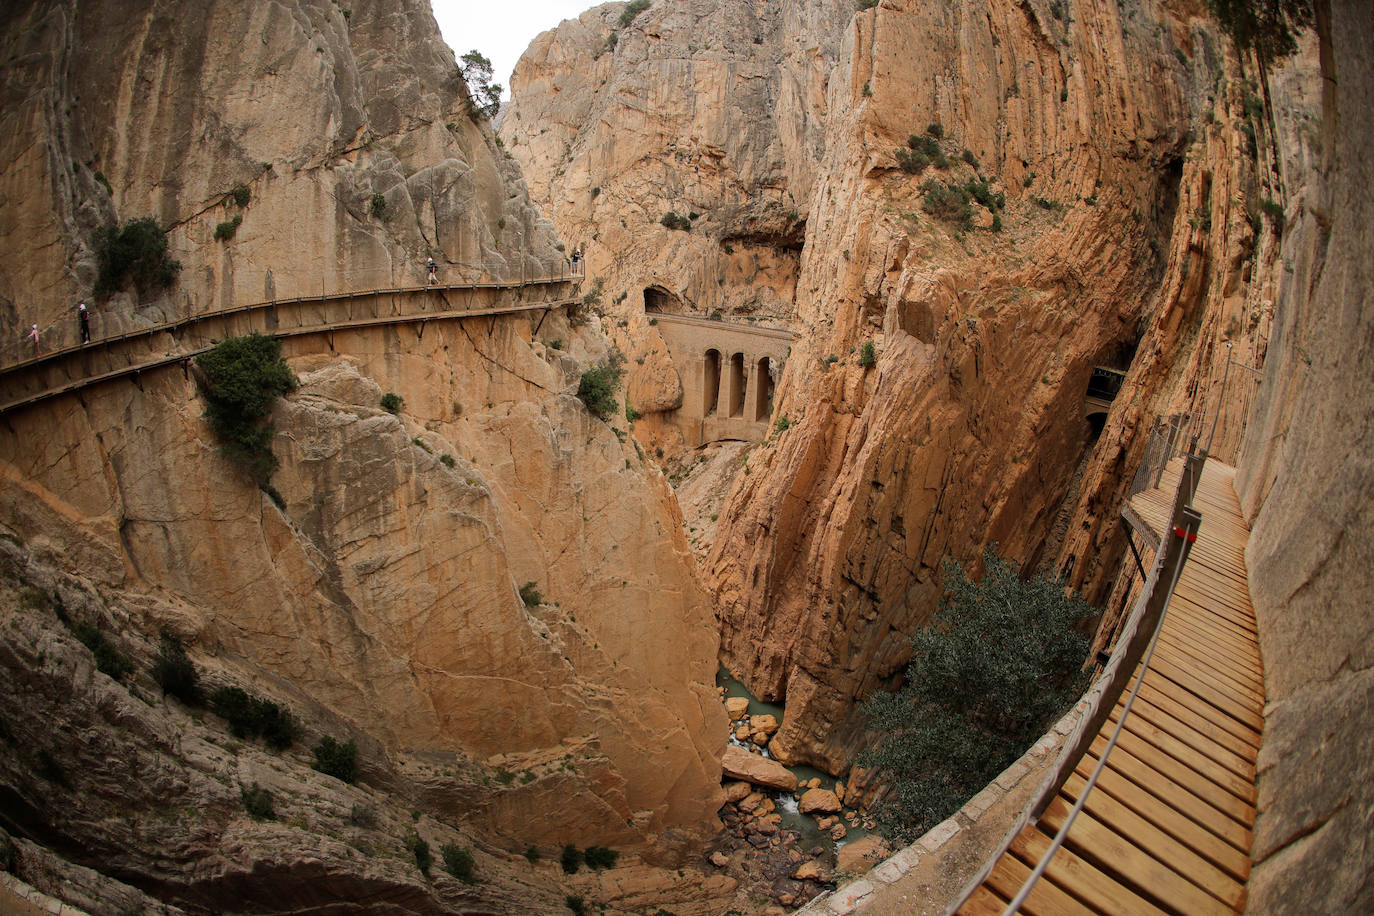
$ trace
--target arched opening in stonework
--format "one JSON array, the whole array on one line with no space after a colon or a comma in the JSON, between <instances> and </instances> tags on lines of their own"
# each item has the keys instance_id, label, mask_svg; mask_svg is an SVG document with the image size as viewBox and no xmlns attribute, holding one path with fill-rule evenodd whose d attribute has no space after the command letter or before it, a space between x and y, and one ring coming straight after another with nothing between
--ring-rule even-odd
<instances>
[{"instance_id":1,"label":"arched opening in stonework","mask_svg":"<svg viewBox=\"0 0 1374 916\"><path fill-rule=\"evenodd\" d=\"M712 415L716 410L721 378L721 357L719 351L715 349L708 349L704 357L703 366L703 386L702 416Z\"/></svg>"},{"instance_id":2,"label":"arched opening in stonework","mask_svg":"<svg viewBox=\"0 0 1374 916\"><path fill-rule=\"evenodd\" d=\"M1086 419L1089 425L1090 431L1090 442L1095 443L1102 432L1108 417L1108 413L1101 411L1086 414Z\"/></svg>"},{"instance_id":3,"label":"arched opening in stonework","mask_svg":"<svg viewBox=\"0 0 1374 916\"><path fill-rule=\"evenodd\" d=\"M761 357L755 366L756 378L752 416L753 421L767 421L772 413L774 390L774 384L772 374L772 359L768 357Z\"/></svg>"},{"instance_id":4,"label":"arched opening in stonework","mask_svg":"<svg viewBox=\"0 0 1374 916\"><path fill-rule=\"evenodd\" d=\"M743 353L735 353L731 358L729 366L729 377L726 391L730 394L728 416L733 417L742 417L744 413L745 395L745 365Z\"/></svg>"},{"instance_id":5,"label":"arched opening in stonework","mask_svg":"<svg viewBox=\"0 0 1374 916\"><path fill-rule=\"evenodd\" d=\"M645 313L682 314L682 303L679 297L660 286L649 286L644 289L643 297Z\"/></svg>"}]
</instances>

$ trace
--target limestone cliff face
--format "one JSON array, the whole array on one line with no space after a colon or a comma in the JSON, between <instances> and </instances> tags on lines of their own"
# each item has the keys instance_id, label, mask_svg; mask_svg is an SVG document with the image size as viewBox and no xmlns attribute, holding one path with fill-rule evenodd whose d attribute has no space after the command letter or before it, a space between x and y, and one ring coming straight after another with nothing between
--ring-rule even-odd
<instances>
[{"instance_id":1,"label":"limestone cliff face","mask_svg":"<svg viewBox=\"0 0 1374 916\"><path fill-rule=\"evenodd\" d=\"M791 318L809 205L825 145L825 122L833 63L853 4L835 0L816 4L692 1L656 4L622 27L623 3L605 4L538 37L522 57L512 78L512 100L499 126L506 145L530 178L532 197L543 204L570 245L583 247L591 272L605 280L604 307L617 321L611 332L628 357L627 395L640 413L651 414L681 407L683 365L674 362L662 337L644 318L644 308L778 324ZM651 415L636 434L675 453L682 443ZM671 212L685 228L667 228L662 221Z\"/></svg>"},{"instance_id":2,"label":"limestone cliff face","mask_svg":"<svg viewBox=\"0 0 1374 916\"><path fill-rule=\"evenodd\" d=\"M168 626L204 669L282 700L316 733L357 737L374 786L507 848L598 842L661 852L681 849L681 835L715 825L724 717L711 686L718 638L664 479L574 397L581 368L608 355L599 321L578 329L551 315L536 341L529 317L371 329L291 339L285 353L303 385L276 409L279 508L220 455L192 375L174 367L53 400L8 418L0 438L0 525L31 561L119 606L118 625L145 645ZM182 273L165 294L122 293L96 307L96 332L281 295L424 282L419 264L432 252L445 280L543 273L559 263L552 226L528 200L517 168L470 106L428 9L410 0L340 6L306 1L264 4L19 4L0 12L5 37L0 282L6 326L70 322L71 301L90 296L96 226L151 214L166 226ZM132 842L120 860L131 875L156 872ZM177 861L177 870L226 852L209 840ZM243 216L232 240L212 240L215 223ZM62 827L46 838L79 846L87 834ZM528 608L516 588L530 581L546 600ZM378 408L386 391L405 399L397 416ZM246 208L224 200L236 185L251 189ZM24 797L23 777L11 775L6 788ZM7 719L11 735L37 726Z\"/></svg>"},{"instance_id":3,"label":"limestone cliff face","mask_svg":"<svg viewBox=\"0 0 1374 916\"><path fill-rule=\"evenodd\" d=\"M1307 144L1285 143L1284 185L1294 192L1273 339L1241 454L1237 487L1254 526L1246 555L1265 665L1267 701L1249 907L1257 913L1352 912L1374 906L1374 851L1367 842L1371 799L1371 757L1374 621L1369 612L1370 560L1374 555L1374 426L1374 402L1367 383L1374 371L1374 292L1370 140L1374 135L1374 74L1364 38L1374 27L1374 12L1366 4L1339 1L1318 5L1321 74L1320 129L1305 131ZM1275 93L1292 90L1281 77L1270 81Z\"/></svg>"},{"instance_id":4,"label":"limestone cliff face","mask_svg":"<svg viewBox=\"0 0 1374 916\"><path fill-rule=\"evenodd\" d=\"M622 314L641 312L645 287L660 286L685 311L788 317L808 208L825 142L825 115L831 68L851 5L832 0L818 4L774 4L692 0L652 6L624 27L619 24L625 3L603 4L538 37L522 57L512 77L512 102L502 117L500 132L529 177L532 197L545 205L569 243L584 246L592 272L605 277L609 294L629 293ZM660 219L670 211L689 221L690 231L666 228Z\"/></svg>"},{"instance_id":5,"label":"limestone cliff face","mask_svg":"<svg viewBox=\"0 0 1374 916\"><path fill-rule=\"evenodd\" d=\"M1050 530L1092 436L1082 402L1093 367L1130 365L1170 238L1179 220L1191 106L1206 103L1215 60L1204 38L1161 9L1124 17L1114 4L1078 4L1066 23L1039 6L887 4L855 17L841 63L850 78L834 91L823 193L813 201L797 306L805 331L784 379L780 410L794 423L735 490L710 561L715 593L731 625L723 633L722 655L763 694L785 698L790 714L774 746L779 755L843 770L862 733L852 707L906 661L908 632L933 610L943 559L974 559L986 543L1030 565L1054 550ZM925 213L918 187L927 176L961 183L981 175L1006 197L999 233L986 231L992 215L979 208L974 230L958 233ZM941 124L952 157L967 148L971 160L915 178L895 168L893 149L933 122ZM1197 79L1171 53L1180 40L1196 58ZM875 343L876 366L855 365L864 342Z\"/></svg>"},{"instance_id":6,"label":"limestone cliff face","mask_svg":"<svg viewBox=\"0 0 1374 916\"><path fill-rule=\"evenodd\" d=\"M1258 132L1259 150L1272 146L1269 118L1245 115L1253 73L1229 56L1198 6L1163 4L920 3L886 0L856 15L848 3L780 14L781 30L760 36L757 54L785 60L787 49L814 45L826 77L823 93L779 95L769 121L783 144L798 124L821 125L808 182L787 178L798 199L801 246L792 305L794 343L776 407L791 427L750 459L720 517L707 568L722 624L722 659L760 696L785 700L789 715L772 748L782 758L843 770L862 735L852 706L905 663L908 633L932 611L944 558L974 559L988 542L1029 566L1056 566L1101 597L1125 548L1112 540L1123 469L1142 449L1154 413L1220 403L1226 353L1248 365L1261 360L1271 321L1278 246L1273 224L1250 216L1274 188L1266 152L1254 166L1245 131ZM620 59L624 41L689 68L710 68L709 40L675 38L668 30L682 5L643 13L593 65L584 54L620 7L594 11L539 40L518 68L512 114L536 111L501 127L561 230L575 239L585 221L604 233L599 245L640 277L643 245L618 236L617 220L651 222L673 180L647 188L635 165L654 154L710 175L711 158L672 145L693 132L692 106L654 105L658 133L673 139L652 153L596 142L639 97ZM1005 198L994 232L992 208L974 204L972 228L952 226L926 212L926 179L948 184L982 180ZM701 254L699 287L731 288L710 241L725 249L730 230L698 221L689 236L671 231L650 264L675 264L685 244ZM1093 366L1132 370L1099 440L1085 418L1084 396ZM936 123L949 164L914 176L900 169L895 150ZM1239 384L1233 379L1217 441L1233 451L1239 439ZM739 145L715 167L753 175L770 159ZM722 1L709 21L732 22L755 6ZM1299 122L1307 110L1296 97L1285 121ZM859 365L867 342L874 344L876 365Z\"/></svg>"},{"instance_id":7,"label":"limestone cliff face","mask_svg":"<svg viewBox=\"0 0 1374 916\"><path fill-rule=\"evenodd\" d=\"M212 658L193 648L204 688L240 685L290 707L304 730L291 749L270 752L258 741L233 738L221 718L163 696L146 672L157 654L157 639L138 628L151 613L176 620L182 600L97 585L43 559L41 538L26 542L6 529L0 546L0 683L10 701L0 716L0 786L6 800L0 815L0 842L7 874L92 915L137 912L168 914L224 912L299 913L350 907L400 914L503 913L540 916L560 909L569 891L594 897L616 915L667 904L697 916L723 911L734 885L723 876L651 867L627 850L605 880L563 875L553 844L536 842L544 857L536 863L465 818L459 802L493 796L482 765L456 754L385 755L367 735L355 732L362 749L360 782L351 786L311 768L310 748L321 734L339 736L348 726L310 699L317 682L299 683L276 676L224 651ZM74 625L96 629L135 666L120 683L108 676L73 633ZM462 883L442 866L440 850L451 843L470 852L475 883ZM241 795L247 790L270 793L271 816L249 816ZM579 754L563 779L569 797L596 763ZM427 841L436 861L423 875L406 837ZM0 911L25 912L7 892L0 886Z\"/></svg>"},{"instance_id":8,"label":"limestone cliff face","mask_svg":"<svg viewBox=\"0 0 1374 916\"><path fill-rule=\"evenodd\" d=\"M471 115L464 88L427 5L409 0L360 4L348 10L326 0L239 4L153 0L114 4L80 4L67 0L8 3L0 17L8 63L0 80L0 161L7 163L0 184L7 214L0 231L5 254L0 272L0 302L8 346L34 321L45 332L70 319L75 300L89 297L96 273L92 233L109 222L152 216L169 229L170 253L184 265L175 289L141 299L129 292L95 308L96 332L171 314L302 294L423 283L423 262L432 254L447 278L535 274L557 260L552 229L523 195L518 170ZM243 220L230 242L214 241L216 226L239 215ZM242 209L226 196L240 185L251 198Z\"/></svg>"},{"instance_id":9,"label":"limestone cliff face","mask_svg":"<svg viewBox=\"0 0 1374 916\"><path fill-rule=\"evenodd\" d=\"M432 787L444 807L496 833L546 844L600 834L618 844L710 817L722 716L712 690L714 633L663 483L573 397L578 372L573 358L526 342L509 324L475 333L455 322L404 342L363 331L333 339L342 360L321 342L292 360L303 385L277 412L280 510L219 455L192 381L174 370L135 388L24 414L6 436L5 519L37 551L105 588L162 595L156 614L186 636L193 649L286 683L392 753L464 760L539 777L497 791L466 796L440 778ZM517 584L534 581L548 604L528 610L516 595ZM399 419L375 406L385 390L399 392L408 406Z\"/></svg>"}]
</instances>

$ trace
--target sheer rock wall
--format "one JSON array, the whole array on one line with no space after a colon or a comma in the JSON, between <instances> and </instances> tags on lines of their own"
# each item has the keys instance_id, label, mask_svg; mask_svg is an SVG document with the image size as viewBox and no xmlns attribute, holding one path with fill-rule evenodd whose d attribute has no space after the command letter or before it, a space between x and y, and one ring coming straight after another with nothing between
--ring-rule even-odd
<instances>
[{"instance_id":1,"label":"sheer rock wall","mask_svg":"<svg viewBox=\"0 0 1374 916\"><path fill-rule=\"evenodd\" d=\"M1246 114L1253 64L1234 60L1196 4L935 4L885 0L869 11L824 5L807 20L784 5L778 31L758 35L751 56L786 60L789 49L813 45L824 58L824 94L779 94L767 120L784 146L800 123L818 130L808 182L787 178L805 222L790 320L796 335L775 410L788 428L750 458L721 514L707 569L722 628L722 659L758 696L785 701L789 712L772 749L782 758L843 772L862 739L855 703L899 672L909 653L906 635L932 612L943 559L974 560L988 542L1029 567L1056 567L1099 601L1109 593L1123 554L1117 510L1155 414L1227 404L1216 441L1233 455L1253 384L1220 390L1228 355L1251 366L1263 359L1279 266L1276 228L1251 214L1273 189L1272 131L1300 132L1310 98ZM677 183L647 183L640 165L673 156L672 172L758 174L761 144L730 146L724 155L678 147L718 88L681 103L678 94L719 84L684 78L659 92L674 103L647 107L635 76L648 52L692 73L712 72L711 25L753 14L751 3L649 9L589 64L620 6L604 7L539 39L517 69L512 115L535 112L503 123L502 132L564 235L603 232L589 255L625 263L627 346L654 349L652 328L636 327L634 286L691 253L696 287L732 290L731 274L717 262L730 230L699 219L689 235L650 226ZM925 180L962 184L981 178L1005 198L995 233L991 209L975 204L971 229L955 227L922 209ZM1130 371L1099 437L1084 419L1084 394L1098 364ZM939 123L950 166L912 175L899 169L895 149ZM656 115L631 146L601 142L618 123ZM706 24L702 39L682 37L671 28L687 8ZM615 227L622 218L646 227L633 242ZM723 192L697 209L707 215L733 202ZM875 344L876 366L858 364L867 342ZM1247 129L1258 133L1256 159L1248 153Z\"/></svg>"},{"instance_id":2,"label":"sheer rock wall","mask_svg":"<svg viewBox=\"0 0 1374 916\"><path fill-rule=\"evenodd\" d=\"M543 322L542 338L562 337L561 350L531 339L532 318L359 330L288 341L285 354L303 385L275 409L278 507L220 454L192 375L173 367L55 399L7 418L0 432L0 529L41 567L122 609L110 619L123 639L145 645L166 625L219 683L240 683L286 703L315 733L357 737L376 786L510 850L597 842L672 858L694 832L714 827L725 722L712 685L718 640L671 494L661 476L574 398L581 367L608 354L599 321L578 329L554 315ZM446 281L557 269L556 237L485 121L471 113L452 58L423 3L389 0L344 9L330 2L94 4L35 0L0 12L6 53L0 138L0 297L6 329L72 322L71 304L92 294L94 229L112 220L153 215L165 226L182 272L167 292L123 292L95 306L95 333L274 296L423 282L422 261L432 252ZM118 854L125 874L157 875L158 840L179 841L155 830ZM44 827L58 848L80 850L97 827L78 820ZM234 850L216 846L213 834L174 864L181 877ZM40 727L18 706L5 715L10 735ZM515 590L534 581L547 602L527 609ZM216 223L243 216L232 240L212 240ZM13 792L33 792L32 772L7 777ZM377 406L388 390L405 399L398 416ZM79 767L117 767L119 740L107 756ZM243 209L225 198L240 183L251 191ZM353 874L345 850L327 868Z\"/></svg>"},{"instance_id":3,"label":"sheer rock wall","mask_svg":"<svg viewBox=\"0 0 1374 916\"><path fill-rule=\"evenodd\" d=\"M93 230L110 222L151 216L168 229L171 254L184 265L175 288L159 295L124 293L93 308L96 333L175 314L305 294L423 283L426 257L440 261L443 278L534 274L558 265L552 226L528 203L516 165L499 150L490 131L469 116L467 94L427 6L413 2L367 3L348 11L326 0L239 4L150 0L116 4L79 4L66 0L8 3L0 16L9 64L0 80L0 161L7 163L0 184L7 205L0 235L6 253L0 271L0 307L17 328L38 322L41 332L71 320L76 300L89 298L96 275ZM213 239L218 224L243 218L230 242ZM250 202L240 209L227 195L239 185L249 190Z\"/></svg>"},{"instance_id":4,"label":"sheer rock wall","mask_svg":"<svg viewBox=\"0 0 1374 916\"><path fill-rule=\"evenodd\" d=\"M1298 190L1282 252L1286 265L1268 361L1244 442L1236 485L1253 526L1246 554L1264 661L1267 697L1249 907L1255 913L1358 912L1374 908L1374 852L1369 843L1374 806L1371 736L1374 732L1374 621L1368 598L1374 554L1374 401L1367 381L1374 376L1374 196L1374 163L1369 150L1374 134L1374 72L1367 49L1374 13L1365 3L1339 1L1317 5L1321 48L1321 119L1309 136L1315 154L1285 172L1289 187Z\"/></svg>"}]
</instances>

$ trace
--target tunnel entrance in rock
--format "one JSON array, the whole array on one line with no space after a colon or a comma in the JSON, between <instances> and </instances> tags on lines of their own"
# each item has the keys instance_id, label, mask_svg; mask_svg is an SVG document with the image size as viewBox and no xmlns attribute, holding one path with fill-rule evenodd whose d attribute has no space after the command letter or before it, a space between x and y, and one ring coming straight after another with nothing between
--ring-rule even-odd
<instances>
[{"instance_id":1,"label":"tunnel entrance in rock","mask_svg":"<svg viewBox=\"0 0 1374 916\"><path fill-rule=\"evenodd\" d=\"M683 312L682 301L678 296L661 286L654 285L645 288L643 293L644 307L645 313L679 314Z\"/></svg>"}]
</instances>

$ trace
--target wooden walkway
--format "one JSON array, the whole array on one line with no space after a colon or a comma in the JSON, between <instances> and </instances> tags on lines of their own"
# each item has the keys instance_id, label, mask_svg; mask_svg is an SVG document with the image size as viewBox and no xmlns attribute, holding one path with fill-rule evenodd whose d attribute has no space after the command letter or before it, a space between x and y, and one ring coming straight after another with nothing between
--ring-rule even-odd
<instances>
[{"instance_id":1,"label":"wooden walkway","mask_svg":"<svg viewBox=\"0 0 1374 916\"><path fill-rule=\"evenodd\" d=\"M518 281L376 290L278 300L190 315L168 322L96 338L86 345L74 344L0 368L0 414L27 407L47 399L94 385L187 361L213 347L219 340L256 332L282 338L398 324L420 324L438 321L486 317L551 310L578 302L565 293L583 278L580 274ZM510 304L473 307L470 299L465 308L454 305L447 296L455 292L484 295L490 299L515 298ZM532 302L522 299L528 289L542 289L549 294Z\"/></svg>"},{"instance_id":2,"label":"wooden walkway","mask_svg":"<svg viewBox=\"0 0 1374 916\"><path fill-rule=\"evenodd\" d=\"M1255 774L1263 722L1264 689L1262 668L1243 555L1248 535L1233 488L1234 469L1208 461L1192 505L1203 514L1200 530L1164 619L1158 643L1124 729L1097 784L1059 850L1019 911L1028 914L1233 914L1244 910L1256 803ZM1002 913L1051 843L1094 767L1121 713L1125 696L1040 821L1025 828L958 912L970 916ZM1176 461L1165 473L1160 487L1131 497L1132 524L1149 526L1155 545L1166 527L1182 465Z\"/></svg>"}]
</instances>

